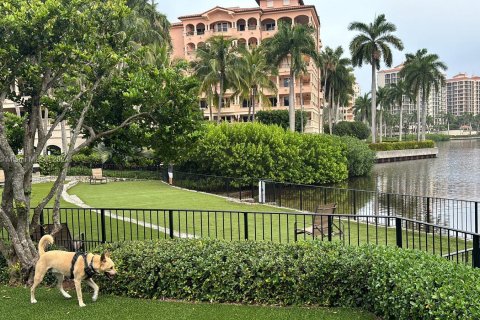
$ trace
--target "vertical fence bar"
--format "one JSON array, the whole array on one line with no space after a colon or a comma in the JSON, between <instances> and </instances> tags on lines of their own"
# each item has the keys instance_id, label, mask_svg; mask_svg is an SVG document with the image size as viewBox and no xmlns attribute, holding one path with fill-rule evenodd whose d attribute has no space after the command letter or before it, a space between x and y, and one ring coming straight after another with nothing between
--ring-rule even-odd
<instances>
[{"instance_id":1,"label":"vertical fence bar","mask_svg":"<svg viewBox=\"0 0 480 320\"><path fill-rule=\"evenodd\" d=\"M395 218L396 228L396 243L399 248L402 248L403 243L402 238L402 222L401 218L397 218L399 217Z\"/></svg>"},{"instance_id":2,"label":"vertical fence bar","mask_svg":"<svg viewBox=\"0 0 480 320\"><path fill-rule=\"evenodd\" d=\"M247 240L248 240L248 215L246 211L244 214L244 239Z\"/></svg>"},{"instance_id":3,"label":"vertical fence bar","mask_svg":"<svg viewBox=\"0 0 480 320\"><path fill-rule=\"evenodd\" d=\"M332 242L332 237L333 221L333 217L332 215L328 215L328 241Z\"/></svg>"},{"instance_id":4,"label":"vertical fence bar","mask_svg":"<svg viewBox=\"0 0 480 320\"><path fill-rule=\"evenodd\" d=\"M303 189L304 188L300 187L300 211L303 211Z\"/></svg>"},{"instance_id":5,"label":"vertical fence bar","mask_svg":"<svg viewBox=\"0 0 480 320\"><path fill-rule=\"evenodd\" d=\"M170 239L173 239L174 237L174 226L173 215L173 211L171 210L169 210L169 233Z\"/></svg>"},{"instance_id":6,"label":"vertical fence bar","mask_svg":"<svg viewBox=\"0 0 480 320\"><path fill-rule=\"evenodd\" d=\"M478 202L475 202L475 228L474 226L475 233L478 233L478 221L479 223L478 218Z\"/></svg>"},{"instance_id":7,"label":"vertical fence bar","mask_svg":"<svg viewBox=\"0 0 480 320\"><path fill-rule=\"evenodd\" d=\"M427 197L427 205L426 222L427 222L426 229L426 233L430 233L430 226L428 225L431 221L430 216L430 199L431 198Z\"/></svg>"},{"instance_id":8,"label":"vertical fence bar","mask_svg":"<svg viewBox=\"0 0 480 320\"><path fill-rule=\"evenodd\" d=\"M44 225L44 216L43 209L40 213L39 217L40 231L40 235L42 238L45 234Z\"/></svg>"},{"instance_id":9,"label":"vertical fence bar","mask_svg":"<svg viewBox=\"0 0 480 320\"><path fill-rule=\"evenodd\" d=\"M102 243L106 243L106 230L105 213L105 209L101 209L101 221Z\"/></svg>"},{"instance_id":10,"label":"vertical fence bar","mask_svg":"<svg viewBox=\"0 0 480 320\"><path fill-rule=\"evenodd\" d=\"M390 217L391 213L391 207L390 194L387 194L387 216ZM388 217L387 222L387 226L390 227L390 220Z\"/></svg>"},{"instance_id":11,"label":"vertical fence bar","mask_svg":"<svg viewBox=\"0 0 480 320\"><path fill-rule=\"evenodd\" d=\"M473 267L478 268L480 268L480 236L478 235L474 235L473 238L473 250L472 255L473 255L472 259L473 263Z\"/></svg>"}]
</instances>

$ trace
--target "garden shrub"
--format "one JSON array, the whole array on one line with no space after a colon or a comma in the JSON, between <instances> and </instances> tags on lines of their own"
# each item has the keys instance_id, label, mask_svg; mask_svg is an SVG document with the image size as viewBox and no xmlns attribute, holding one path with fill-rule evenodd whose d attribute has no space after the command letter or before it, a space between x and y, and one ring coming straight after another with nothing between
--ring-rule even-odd
<instances>
[{"instance_id":1,"label":"garden shrub","mask_svg":"<svg viewBox=\"0 0 480 320\"><path fill-rule=\"evenodd\" d=\"M289 129L289 110L275 110L267 111L261 110L257 112L255 116L257 120L261 123L268 125L277 125L285 129L285 130ZM301 132L301 120L302 112L299 110L295 110L295 131ZM304 127L306 124L308 119L307 117L307 113L303 112Z\"/></svg>"},{"instance_id":2,"label":"garden shrub","mask_svg":"<svg viewBox=\"0 0 480 320\"><path fill-rule=\"evenodd\" d=\"M333 134L339 136L350 136L355 137L361 140L367 139L370 135L370 130L368 126L362 122L353 122L343 121L334 125L332 131Z\"/></svg>"},{"instance_id":3,"label":"garden shrub","mask_svg":"<svg viewBox=\"0 0 480 320\"><path fill-rule=\"evenodd\" d=\"M371 144L369 144L370 149L377 151L385 151L400 150L413 149L432 148L436 147L434 141L428 140L424 141L414 141L392 142L386 142Z\"/></svg>"},{"instance_id":4,"label":"garden shrub","mask_svg":"<svg viewBox=\"0 0 480 320\"><path fill-rule=\"evenodd\" d=\"M58 174L58 173L61 169L64 163L64 157L62 156L46 155L48 156L40 156L38 159L38 163L40 167L40 173L43 175L53 175Z\"/></svg>"},{"instance_id":5,"label":"garden shrub","mask_svg":"<svg viewBox=\"0 0 480 320\"><path fill-rule=\"evenodd\" d=\"M361 141L356 138L349 136L343 136L338 138L345 146L345 150L348 163L349 177L354 177L368 175L371 171L375 162L375 152L371 150L365 142Z\"/></svg>"},{"instance_id":6,"label":"garden shrub","mask_svg":"<svg viewBox=\"0 0 480 320\"><path fill-rule=\"evenodd\" d=\"M334 138L326 135L314 135L293 133L276 126L249 123L247 124L234 124L208 125L205 133L192 149L187 160L177 166L178 171L188 171L203 174L232 177L245 179L260 178L298 183L313 184L330 183L345 180L349 174L343 145Z\"/></svg>"},{"instance_id":7,"label":"garden shrub","mask_svg":"<svg viewBox=\"0 0 480 320\"><path fill-rule=\"evenodd\" d=\"M480 304L477 298L480 293L480 270L463 265L458 265L440 257L421 252L390 247L363 246L359 247L344 246L340 243L318 242L302 242L286 244L244 241L240 242L227 242L215 240L182 240L127 242L110 244L96 250L110 249L119 274L112 280L102 277L96 277L103 291L119 295L140 298L161 298L216 302L269 304L274 305L309 305L357 307L372 311L386 319L478 319L480 315Z\"/></svg>"}]
</instances>

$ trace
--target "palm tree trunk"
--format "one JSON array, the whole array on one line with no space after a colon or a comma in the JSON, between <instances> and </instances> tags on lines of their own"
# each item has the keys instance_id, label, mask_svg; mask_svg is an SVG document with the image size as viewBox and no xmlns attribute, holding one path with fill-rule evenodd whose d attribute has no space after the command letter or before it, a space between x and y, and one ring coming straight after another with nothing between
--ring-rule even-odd
<instances>
[{"instance_id":1,"label":"palm tree trunk","mask_svg":"<svg viewBox=\"0 0 480 320\"><path fill-rule=\"evenodd\" d=\"M329 132L331 136L332 134L332 108L333 100L334 90L331 86L330 88L329 101L328 113L329 111L328 119L329 117Z\"/></svg>"},{"instance_id":2,"label":"palm tree trunk","mask_svg":"<svg viewBox=\"0 0 480 320\"><path fill-rule=\"evenodd\" d=\"M294 73L292 69L290 69L290 79L289 88L290 92L289 97L289 127L291 132L295 132L295 100L294 79Z\"/></svg>"},{"instance_id":3,"label":"palm tree trunk","mask_svg":"<svg viewBox=\"0 0 480 320\"><path fill-rule=\"evenodd\" d=\"M300 79L300 95L301 113L301 133L305 132L304 131L304 125L303 108L303 94L302 79Z\"/></svg>"},{"instance_id":4,"label":"palm tree trunk","mask_svg":"<svg viewBox=\"0 0 480 320\"><path fill-rule=\"evenodd\" d=\"M251 103L252 99L250 96L250 98L247 102L248 108L248 112L247 121L248 123L251 119Z\"/></svg>"},{"instance_id":5,"label":"palm tree trunk","mask_svg":"<svg viewBox=\"0 0 480 320\"><path fill-rule=\"evenodd\" d=\"M421 108L420 93L420 89L417 94L417 141L420 141L421 139Z\"/></svg>"},{"instance_id":6,"label":"palm tree trunk","mask_svg":"<svg viewBox=\"0 0 480 320\"><path fill-rule=\"evenodd\" d=\"M376 60L372 59L372 86L371 90L372 94L371 115L371 119L372 125L371 129L372 137L372 143L376 143L376 90L376 70L375 61Z\"/></svg>"},{"instance_id":7,"label":"palm tree trunk","mask_svg":"<svg viewBox=\"0 0 480 320\"><path fill-rule=\"evenodd\" d=\"M213 94L210 98L209 110L210 114L210 121L213 121L213 109L214 101Z\"/></svg>"},{"instance_id":8,"label":"palm tree trunk","mask_svg":"<svg viewBox=\"0 0 480 320\"><path fill-rule=\"evenodd\" d=\"M424 97L422 103L422 130L421 141L425 141L426 137L426 116L427 112L426 107L426 97Z\"/></svg>"},{"instance_id":9,"label":"palm tree trunk","mask_svg":"<svg viewBox=\"0 0 480 320\"><path fill-rule=\"evenodd\" d=\"M220 88L218 105L217 114L217 123L220 123L221 121L221 110L223 102L223 95L224 81L223 77L221 77L220 82Z\"/></svg>"},{"instance_id":10,"label":"palm tree trunk","mask_svg":"<svg viewBox=\"0 0 480 320\"><path fill-rule=\"evenodd\" d=\"M402 139L403 125L403 103L400 103L400 112L399 129L399 140L401 143Z\"/></svg>"},{"instance_id":11,"label":"palm tree trunk","mask_svg":"<svg viewBox=\"0 0 480 320\"><path fill-rule=\"evenodd\" d=\"M255 106L256 92L256 88L254 88L253 91L252 107L253 111L252 116L252 122L255 122Z\"/></svg>"},{"instance_id":12,"label":"palm tree trunk","mask_svg":"<svg viewBox=\"0 0 480 320\"><path fill-rule=\"evenodd\" d=\"M334 122L336 125L339 121L339 113L340 109L339 111L340 105L340 94L337 98L336 110L335 115L335 120Z\"/></svg>"}]
</instances>

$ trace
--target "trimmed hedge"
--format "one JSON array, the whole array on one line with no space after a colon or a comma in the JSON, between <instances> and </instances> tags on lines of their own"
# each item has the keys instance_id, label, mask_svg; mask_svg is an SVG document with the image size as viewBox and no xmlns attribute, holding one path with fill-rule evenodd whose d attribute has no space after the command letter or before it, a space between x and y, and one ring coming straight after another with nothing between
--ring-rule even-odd
<instances>
[{"instance_id":1,"label":"trimmed hedge","mask_svg":"<svg viewBox=\"0 0 480 320\"><path fill-rule=\"evenodd\" d=\"M372 311L386 319L480 319L480 304L477 298L480 293L480 270L452 263L443 258L418 251L404 250L393 247L376 247L372 246L350 247L339 243L319 242L302 242L286 244L259 242L226 242L215 240L182 240L127 242L106 245L104 249L110 250L118 270L118 275L113 281L101 276L96 278L103 291L119 295L141 298L169 298L201 301L282 305L311 305L357 307Z\"/></svg>"},{"instance_id":2,"label":"trimmed hedge","mask_svg":"<svg viewBox=\"0 0 480 320\"><path fill-rule=\"evenodd\" d=\"M333 134L339 136L350 136L355 137L361 140L367 139L370 135L370 130L368 126L362 122L353 122L343 121L334 125L332 131Z\"/></svg>"},{"instance_id":3,"label":"trimmed hedge","mask_svg":"<svg viewBox=\"0 0 480 320\"><path fill-rule=\"evenodd\" d=\"M381 143L369 144L370 149L376 151L387 151L398 150L415 149L432 148L436 147L434 141L428 140L424 141L414 141L392 142L385 142Z\"/></svg>"},{"instance_id":4,"label":"trimmed hedge","mask_svg":"<svg viewBox=\"0 0 480 320\"><path fill-rule=\"evenodd\" d=\"M206 126L205 131L184 161L177 166L179 171L220 176L225 176L244 179L261 178L307 184L320 184L338 182L348 178L348 164L344 150L345 146L335 138L327 135L303 134L289 132L277 126L254 123L246 123L228 124L224 123L220 125L210 124Z\"/></svg>"}]
</instances>

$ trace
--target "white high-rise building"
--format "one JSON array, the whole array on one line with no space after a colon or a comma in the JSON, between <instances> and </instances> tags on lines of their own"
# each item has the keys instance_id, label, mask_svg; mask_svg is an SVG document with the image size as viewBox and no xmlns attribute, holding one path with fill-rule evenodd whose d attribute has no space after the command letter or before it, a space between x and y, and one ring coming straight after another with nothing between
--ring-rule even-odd
<instances>
[{"instance_id":1,"label":"white high-rise building","mask_svg":"<svg viewBox=\"0 0 480 320\"><path fill-rule=\"evenodd\" d=\"M466 73L461 73L447 80L447 106L448 112L456 116L463 115L469 113L475 115L480 114L480 77L476 76L468 77Z\"/></svg>"}]
</instances>

